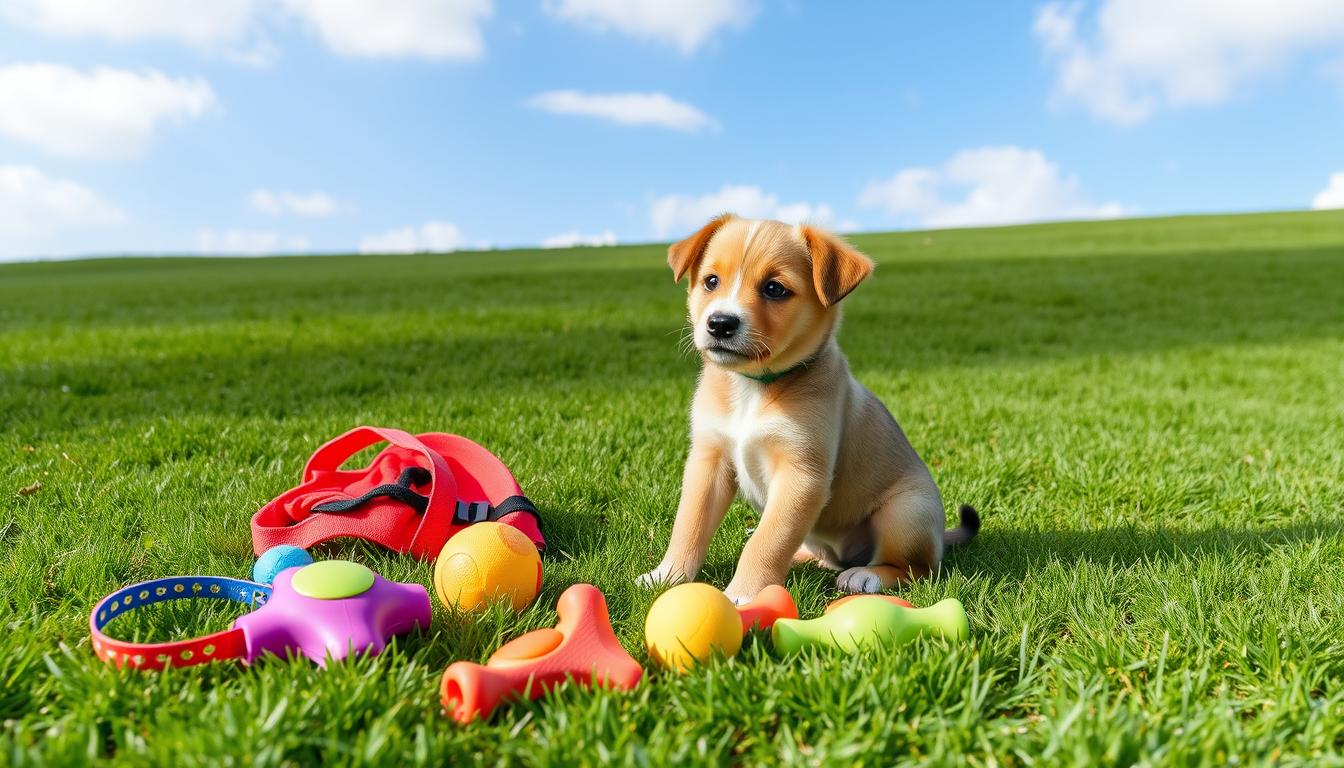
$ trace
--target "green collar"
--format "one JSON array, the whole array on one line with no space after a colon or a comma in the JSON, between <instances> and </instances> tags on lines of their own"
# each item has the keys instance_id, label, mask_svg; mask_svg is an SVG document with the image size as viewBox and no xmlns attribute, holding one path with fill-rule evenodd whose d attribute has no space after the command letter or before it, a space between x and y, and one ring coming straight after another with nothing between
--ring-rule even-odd
<instances>
[{"instance_id":1,"label":"green collar","mask_svg":"<svg viewBox=\"0 0 1344 768\"><path fill-rule=\"evenodd\" d=\"M808 366L814 359L809 358L781 372L773 372L766 369L761 375L753 375L739 372L738 374L752 380L765 384L770 384L798 371Z\"/></svg>"}]
</instances>

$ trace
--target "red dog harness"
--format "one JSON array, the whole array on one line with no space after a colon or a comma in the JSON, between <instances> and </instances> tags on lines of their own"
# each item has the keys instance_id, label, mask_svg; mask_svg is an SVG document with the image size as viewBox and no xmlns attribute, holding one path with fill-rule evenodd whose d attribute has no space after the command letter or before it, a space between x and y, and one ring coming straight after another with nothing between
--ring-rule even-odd
<instances>
[{"instance_id":1,"label":"red dog harness","mask_svg":"<svg viewBox=\"0 0 1344 768\"><path fill-rule=\"evenodd\" d=\"M409 553L425 560L434 559L448 539L467 525L483 521L496 521L514 526L528 536L538 548L544 547L539 514L503 463L483 447L463 437L441 433L427 433L415 436L397 429L362 426L348 432L323 445L312 456L303 470L303 484L277 497L259 510L252 519L253 546L257 555L281 543L306 548L336 538L353 537L367 540L397 552ZM389 444L363 469L343 470L340 466L359 451L384 441Z\"/></svg>"}]
</instances>

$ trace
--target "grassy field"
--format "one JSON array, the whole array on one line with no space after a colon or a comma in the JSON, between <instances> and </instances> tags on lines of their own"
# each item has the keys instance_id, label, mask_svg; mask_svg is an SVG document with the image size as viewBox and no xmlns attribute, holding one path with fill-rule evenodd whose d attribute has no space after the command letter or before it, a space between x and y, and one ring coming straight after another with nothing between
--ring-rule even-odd
<instances>
[{"instance_id":1,"label":"grassy field","mask_svg":"<svg viewBox=\"0 0 1344 768\"><path fill-rule=\"evenodd\" d=\"M579 580L602 587L622 641L642 661L642 618L654 596L631 583L662 556L676 503L697 361L677 353L685 290L672 284L661 246L447 255L219 260L134 259L0 266L0 574L4 582L0 642L0 764L72 764L107 758L129 765L480 764L1083 765L1344 763L1344 212L1089 223L853 237L880 267L849 300L841 340L856 375L886 402L931 466L949 504L972 502L985 516L982 537L946 560L943 575L904 591L917 604L959 596L971 617L973 640L958 648L939 641L857 657L774 658L763 639L732 660L681 678L654 673L631 695L565 690L465 729L441 717L437 681L451 659L484 659L503 639L552 622L555 596ZM437 612L431 633L407 638L385 656L320 671L305 663L217 665L157 674L119 672L95 662L87 643L87 611L102 594L139 579L193 573L244 576L251 566L249 515L296 481L305 458L322 441L362 422L467 434L502 456L543 511L550 540L543 596L526 612L464 619ZM703 579L725 585L753 514L739 502L715 542ZM429 583L427 565L351 543L322 553L355 557L390 577ZM159 611L138 627L176 635L227 625L230 612ZM808 616L834 596L832 575L810 567L793 571L789 584Z\"/></svg>"}]
</instances>

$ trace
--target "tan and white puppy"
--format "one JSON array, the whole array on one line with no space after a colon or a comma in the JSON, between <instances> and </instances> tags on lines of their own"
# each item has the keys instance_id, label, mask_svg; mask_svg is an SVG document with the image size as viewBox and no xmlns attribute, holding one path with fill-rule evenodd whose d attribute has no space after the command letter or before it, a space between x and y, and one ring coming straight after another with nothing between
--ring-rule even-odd
<instances>
[{"instance_id":1,"label":"tan and white puppy","mask_svg":"<svg viewBox=\"0 0 1344 768\"><path fill-rule=\"evenodd\" d=\"M840 572L836 584L847 592L878 592L901 581L927 575L939 566L945 546L967 542L979 531L979 516L971 506L961 507L959 528L948 531L939 488L886 407L852 377L835 337L841 314L839 302L873 272L874 263L842 240L813 227L740 219L727 213L669 248L668 260L677 281L689 275L689 318L704 365L691 410L691 447L684 471L681 498L667 552L658 566L638 579L645 585L693 580L703 563L711 539L736 493L760 512L759 525L746 543L726 594L741 603L769 584L781 584L792 562L810 560Z\"/></svg>"}]
</instances>

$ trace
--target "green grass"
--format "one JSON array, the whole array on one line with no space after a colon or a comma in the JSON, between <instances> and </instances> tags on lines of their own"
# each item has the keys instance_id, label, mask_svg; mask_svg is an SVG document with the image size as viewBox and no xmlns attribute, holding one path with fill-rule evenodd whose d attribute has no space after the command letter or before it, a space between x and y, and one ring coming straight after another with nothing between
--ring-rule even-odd
<instances>
[{"instance_id":1,"label":"green grass","mask_svg":"<svg viewBox=\"0 0 1344 768\"><path fill-rule=\"evenodd\" d=\"M1344 226L1341 212L1168 219L854 237L880 268L849 300L841 339L856 375L886 402L931 466L949 504L971 502L984 513L982 537L949 557L941 576L905 590L919 604L954 595L966 603L974 637L962 647L931 641L891 652L777 661L761 639L736 659L681 678L652 672L633 694L564 690L466 729L441 717L437 680L451 659L482 659L507 637L554 622L553 601L568 584L590 580L606 591L619 637L643 661L642 618L653 597L631 583L661 557L676 504L696 362L676 352L685 292L672 284L660 246L423 256L224 260L139 259L0 266L0 627L0 764L71 764L106 758L133 765L480 764L1089 764L1344 763ZM249 514L297 481L301 464L320 442L362 422L467 434L502 456L543 511L550 540L543 596L529 610L463 619L437 609L432 632L404 639L387 655L320 671L303 662L224 665L154 674L115 671L94 661L86 634L87 611L101 595L135 580L192 573L244 576L250 567ZM753 514L738 503L714 544L703 579L725 585ZM429 582L427 565L351 543L323 553L356 557L392 578ZM805 616L834 596L832 575L810 567L789 576ZM146 625L177 634L226 625L231 614L161 610Z\"/></svg>"}]
</instances>

